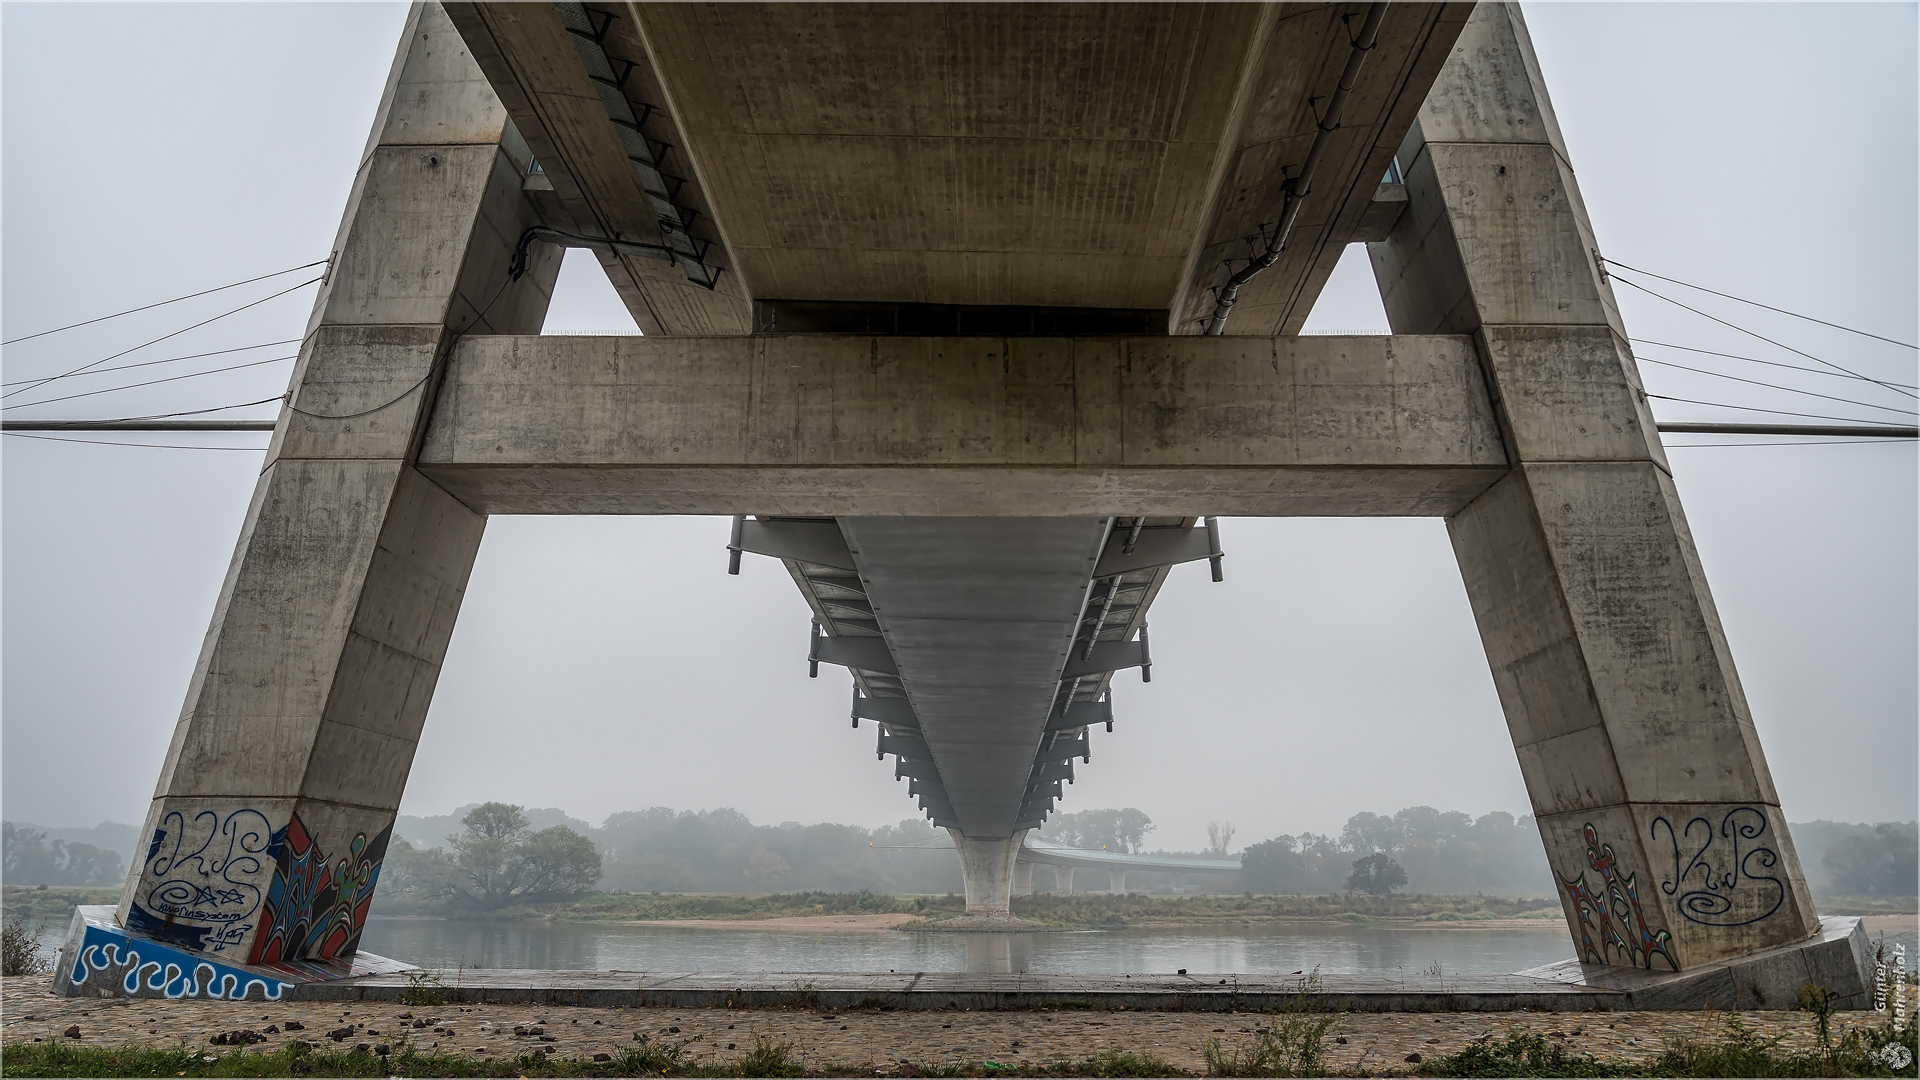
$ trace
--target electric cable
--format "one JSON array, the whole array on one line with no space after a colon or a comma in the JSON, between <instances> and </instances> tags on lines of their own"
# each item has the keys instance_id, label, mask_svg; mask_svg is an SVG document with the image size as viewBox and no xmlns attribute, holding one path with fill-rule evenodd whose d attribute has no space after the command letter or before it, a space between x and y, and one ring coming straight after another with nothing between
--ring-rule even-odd
<instances>
[{"instance_id":1,"label":"electric cable","mask_svg":"<svg viewBox=\"0 0 1920 1080\"><path fill-rule=\"evenodd\" d=\"M1625 278L1617 278L1624 284L1724 326L1855 377L1891 389L1908 397L1920 398L1920 394L1901 388L1894 384L1860 374L1727 321L1654 291Z\"/></svg>"},{"instance_id":2,"label":"electric cable","mask_svg":"<svg viewBox=\"0 0 1920 1080\"><path fill-rule=\"evenodd\" d=\"M303 339L289 339L279 341L170 358L104 368L92 369L82 374L101 374L116 371L120 371L211 356L222 355L296 343ZM31 382L43 385L48 382L75 376L63 375L42 379L26 379L0 383L0 387L17 386Z\"/></svg>"},{"instance_id":3,"label":"electric cable","mask_svg":"<svg viewBox=\"0 0 1920 1080\"><path fill-rule=\"evenodd\" d=\"M273 273L167 300L77 323L1 342L0 345L9 345L93 324L186 300L219 292L330 262L329 258L319 260Z\"/></svg>"},{"instance_id":4,"label":"electric cable","mask_svg":"<svg viewBox=\"0 0 1920 1080\"><path fill-rule=\"evenodd\" d=\"M1755 407L1732 405L1643 392L1649 398L1714 407L1781 415L1859 423L1864 422L1860 418L1840 417Z\"/></svg>"},{"instance_id":5,"label":"electric cable","mask_svg":"<svg viewBox=\"0 0 1920 1080\"><path fill-rule=\"evenodd\" d=\"M165 419L175 417L200 415L280 401L284 401L286 395L282 394L260 400L210 408L140 416L115 418L115 422L124 422Z\"/></svg>"},{"instance_id":6,"label":"electric cable","mask_svg":"<svg viewBox=\"0 0 1920 1080\"><path fill-rule=\"evenodd\" d=\"M1799 440L1775 442L1741 443L1681 443L1665 444L1665 449L1686 448L1769 446L1853 445L1909 443L1913 440L1890 438L1863 438L1842 440Z\"/></svg>"},{"instance_id":7,"label":"electric cable","mask_svg":"<svg viewBox=\"0 0 1920 1080\"><path fill-rule=\"evenodd\" d=\"M148 444L98 440L88 440L30 434L13 431L0 431L0 435L11 437L84 444L142 448L264 452L268 447L231 447L172 444Z\"/></svg>"},{"instance_id":8,"label":"electric cable","mask_svg":"<svg viewBox=\"0 0 1920 1080\"><path fill-rule=\"evenodd\" d=\"M1918 346L1794 312L1639 269L1602 256L1601 261L1621 269L1760 308L1910 349L1920 350Z\"/></svg>"},{"instance_id":9,"label":"electric cable","mask_svg":"<svg viewBox=\"0 0 1920 1080\"><path fill-rule=\"evenodd\" d=\"M290 411L313 419L336 420L353 419L381 411L401 401L432 379L450 359L457 344L472 327L482 322L505 290L515 279L510 275L471 322L453 335L444 348L431 362L427 371L421 378L398 395L379 405L355 413L335 415L310 412L292 404L292 389L285 397L285 407Z\"/></svg>"},{"instance_id":10,"label":"electric cable","mask_svg":"<svg viewBox=\"0 0 1920 1080\"><path fill-rule=\"evenodd\" d=\"M90 370L110 361L238 313L322 280L317 277L190 326L93 362L60 375L32 381L26 386L0 394L0 399L13 396L33 387Z\"/></svg>"},{"instance_id":11,"label":"electric cable","mask_svg":"<svg viewBox=\"0 0 1920 1080\"><path fill-rule=\"evenodd\" d=\"M0 407L0 411L27 408L50 403L77 399L130 389L176 381L207 375L255 367L297 358L298 353L286 356L273 358L220 368L194 372L144 382L113 387L50 399L44 399Z\"/></svg>"},{"instance_id":12,"label":"electric cable","mask_svg":"<svg viewBox=\"0 0 1920 1080\"><path fill-rule=\"evenodd\" d=\"M1902 409L1831 396L1708 370L1659 360L1649 357L1638 358L1645 362L1692 372L1710 375L1749 384L1818 398L1911 415L1920 416L1920 411Z\"/></svg>"},{"instance_id":13,"label":"electric cable","mask_svg":"<svg viewBox=\"0 0 1920 1080\"><path fill-rule=\"evenodd\" d=\"M1920 389L1920 385L1878 381L1847 373L1817 369L1779 362L1656 341L1648 339L1628 338L1635 344L1648 345L1738 360L1829 377L1844 378L1906 389Z\"/></svg>"}]
</instances>

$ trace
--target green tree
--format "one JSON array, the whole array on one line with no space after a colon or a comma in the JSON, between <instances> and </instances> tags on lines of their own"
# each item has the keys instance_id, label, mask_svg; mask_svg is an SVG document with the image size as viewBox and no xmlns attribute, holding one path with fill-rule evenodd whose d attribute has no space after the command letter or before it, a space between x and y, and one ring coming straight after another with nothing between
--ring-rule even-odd
<instances>
[{"instance_id":1,"label":"green tree","mask_svg":"<svg viewBox=\"0 0 1920 1080\"><path fill-rule=\"evenodd\" d=\"M577 893L591 887L601 876L602 858L589 839L561 825L533 832L521 806L490 801L475 808L462 819L462 832L448 837L450 859L460 891L481 909L492 910L527 901Z\"/></svg>"},{"instance_id":2,"label":"green tree","mask_svg":"<svg viewBox=\"0 0 1920 1080\"><path fill-rule=\"evenodd\" d=\"M1246 846L1242 853L1240 883L1245 891L1263 894L1300 894L1309 890L1309 870L1293 836L1281 836L1270 840Z\"/></svg>"},{"instance_id":3,"label":"green tree","mask_svg":"<svg viewBox=\"0 0 1920 1080\"><path fill-rule=\"evenodd\" d=\"M1392 857L1381 851L1356 860L1352 864L1352 872L1346 882L1346 889L1375 895L1389 895L1395 887L1404 887L1408 881L1406 873Z\"/></svg>"}]
</instances>

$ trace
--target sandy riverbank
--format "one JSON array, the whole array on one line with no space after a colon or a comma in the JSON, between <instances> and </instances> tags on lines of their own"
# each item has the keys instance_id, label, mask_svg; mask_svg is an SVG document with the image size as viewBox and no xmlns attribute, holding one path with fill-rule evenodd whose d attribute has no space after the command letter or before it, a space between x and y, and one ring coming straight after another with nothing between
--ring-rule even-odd
<instances>
[{"instance_id":1,"label":"sandy riverbank","mask_svg":"<svg viewBox=\"0 0 1920 1080\"><path fill-rule=\"evenodd\" d=\"M1205 1074L1204 1045L1211 1037L1231 1046L1271 1018L1256 1014L1074 1010L922 1011L635 1008L604 1009L523 1005L447 1005L430 1008L368 1003L234 1003L53 997L46 976L6 977L0 993L7 1042L60 1041L92 1046L199 1047L214 1055L231 1051L209 1046L210 1036L239 1028L271 1033L254 1049L272 1052L292 1037L319 1041L330 1049L389 1044L403 1033L422 1049L509 1061L539 1045L572 1059L629 1048L638 1034L685 1044L692 1062L738 1059L758 1034L794 1043L807 1061L859 1066L865 1075L911 1073L900 1063L1023 1062L1081 1059L1106 1049L1150 1053L1195 1074ZM1337 1015L1328 1036L1326 1068L1335 1075L1406 1074L1408 1056L1457 1052L1474 1039L1515 1029L1537 1033L1575 1052L1644 1061L1674 1037L1711 1038L1722 1029L1725 1013L1662 1012L1658 1013L1394 1013ZM1748 1012L1743 1017L1753 1030L1782 1038L1784 1049L1813 1048L1815 1019L1806 1012ZM1873 1012L1836 1015L1836 1033L1883 1021ZM325 1037L344 1026L353 1034L336 1045ZM550 1041L512 1031L539 1025ZM71 1025L80 1029L77 1040L62 1035ZM304 1026L287 1034L289 1019Z\"/></svg>"},{"instance_id":2,"label":"sandy riverbank","mask_svg":"<svg viewBox=\"0 0 1920 1080\"><path fill-rule=\"evenodd\" d=\"M867 914L796 916L751 920L714 920L692 919L648 920L624 920L624 925L691 928L714 930L729 930L858 932L891 930L900 925L921 918L919 914L903 913Z\"/></svg>"}]
</instances>

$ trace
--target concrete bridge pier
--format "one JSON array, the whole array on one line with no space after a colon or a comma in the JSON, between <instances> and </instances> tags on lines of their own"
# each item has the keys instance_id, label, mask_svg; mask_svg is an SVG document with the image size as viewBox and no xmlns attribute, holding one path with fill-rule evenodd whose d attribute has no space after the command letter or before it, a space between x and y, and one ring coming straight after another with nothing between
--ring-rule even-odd
<instances>
[{"instance_id":1,"label":"concrete bridge pier","mask_svg":"<svg viewBox=\"0 0 1920 1080\"><path fill-rule=\"evenodd\" d=\"M1020 830L1007 839L977 839L966 837L957 828L949 828L962 866L967 914L1000 918L1010 918L1010 905L1018 854L1028 830ZM1030 869L1027 885L1030 892Z\"/></svg>"},{"instance_id":2,"label":"concrete bridge pier","mask_svg":"<svg viewBox=\"0 0 1920 1080\"><path fill-rule=\"evenodd\" d=\"M1030 896L1034 893L1033 884L1033 863L1025 860L1017 860L1014 867L1011 888L1011 896Z\"/></svg>"},{"instance_id":3,"label":"concrete bridge pier","mask_svg":"<svg viewBox=\"0 0 1920 1080\"><path fill-rule=\"evenodd\" d=\"M1127 891L1126 882L1127 872L1123 870L1108 870L1109 893L1113 895L1124 895Z\"/></svg>"},{"instance_id":4,"label":"concrete bridge pier","mask_svg":"<svg viewBox=\"0 0 1920 1080\"><path fill-rule=\"evenodd\" d=\"M1449 531L1581 962L1669 971L1698 968L1809 938L1821 930L1699 560L1518 6L1483 2L1468 22L1399 152L1410 204L1385 241L1370 244L1371 259L1395 334L1472 334L1511 461L1507 475L1447 520ZM1809 978L1806 964L1795 958L1763 999L1775 1008ZM1814 979L1838 990L1859 989L1857 976L1835 970Z\"/></svg>"},{"instance_id":5,"label":"concrete bridge pier","mask_svg":"<svg viewBox=\"0 0 1920 1080\"><path fill-rule=\"evenodd\" d=\"M561 255L545 244L534 249L528 272L513 282L506 271L520 233L537 220L522 191L529 161L498 99L437 3L413 7L314 311L293 379L169 747L117 917L149 959L197 967L352 958L376 887L397 807L486 520L414 469L420 431L452 345L464 333L538 333ZM65 957L60 980L118 980ZM243 976L237 994L259 980Z\"/></svg>"}]
</instances>

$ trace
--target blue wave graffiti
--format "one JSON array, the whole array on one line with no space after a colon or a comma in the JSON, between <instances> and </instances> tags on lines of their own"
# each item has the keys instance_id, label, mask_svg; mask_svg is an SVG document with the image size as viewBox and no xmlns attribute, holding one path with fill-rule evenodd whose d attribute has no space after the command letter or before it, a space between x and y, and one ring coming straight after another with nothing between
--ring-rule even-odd
<instances>
[{"instance_id":1,"label":"blue wave graffiti","mask_svg":"<svg viewBox=\"0 0 1920 1080\"><path fill-rule=\"evenodd\" d=\"M163 996L175 1000L190 998L237 1001L246 1000L258 987L260 1001L278 1001L294 984L199 959L155 943L135 941L89 925L68 977L75 986L90 986L131 997Z\"/></svg>"}]
</instances>

